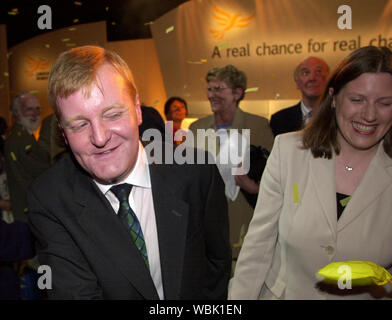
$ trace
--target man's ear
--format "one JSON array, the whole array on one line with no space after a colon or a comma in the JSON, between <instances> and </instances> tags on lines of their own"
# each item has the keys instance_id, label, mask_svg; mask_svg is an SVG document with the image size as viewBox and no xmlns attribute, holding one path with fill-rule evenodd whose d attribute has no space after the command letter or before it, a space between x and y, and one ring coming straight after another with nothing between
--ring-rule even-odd
<instances>
[{"instance_id":1,"label":"man's ear","mask_svg":"<svg viewBox=\"0 0 392 320\"><path fill-rule=\"evenodd\" d=\"M295 78L294 80L296 85L296 89L299 90L301 90L300 83L298 78Z\"/></svg>"},{"instance_id":2,"label":"man's ear","mask_svg":"<svg viewBox=\"0 0 392 320\"><path fill-rule=\"evenodd\" d=\"M69 146L69 144L64 130L57 117L56 115L56 119L57 125L61 133L61 134L63 137L66 144L67 145Z\"/></svg>"},{"instance_id":3,"label":"man's ear","mask_svg":"<svg viewBox=\"0 0 392 320\"><path fill-rule=\"evenodd\" d=\"M61 127L61 133L63 137L66 144L67 145L69 146L69 144L66 136L63 129Z\"/></svg>"},{"instance_id":4,"label":"man's ear","mask_svg":"<svg viewBox=\"0 0 392 320\"><path fill-rule=\"evenodd\" d=\"M11 114L13 119L16 121L18 121L20 117L19 109L21 108L15 108L11 110Z\"/></svg>"},{"instance_id":5,"label":"man's ear","mask_svg":"<svg viewBox=\"0 0 392 320\"><path fill-rule=\"evenodd\" d=\"M142 113L140 103L139 95L137 94L136 93L135 104L136 112L138 124L138 126L140 126L142 122Z\"/></svg>"},{"instance_id":6,"label":"man's ear","mask_svg":"<svg viewBox=\"0 0 392 320\"><path fill-rule=\"evenodd\" d=\"M245 90L241 88L237 88L233 90L234 95L237 101L242 98L245 92L244 92Z\"/></svg>"}]
</instances>

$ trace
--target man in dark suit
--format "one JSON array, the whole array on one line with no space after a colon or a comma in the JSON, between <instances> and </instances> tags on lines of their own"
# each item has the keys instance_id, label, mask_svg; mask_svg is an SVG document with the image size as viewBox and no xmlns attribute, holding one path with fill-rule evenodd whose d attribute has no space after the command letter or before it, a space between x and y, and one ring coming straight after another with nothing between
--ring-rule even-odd
<instances>
[{"instance_id":1,"label":"man in dark suit","mask_svg":"<svg viewBox=\"0 0 392 320\"><path fill-rule=\"evenodd\" d=\"M283 133L297 131L303 128L318 106L326 85L329 72L329 68L325 61L316 57L308 57L298 65L294 72L294 79L297 85L297 89L301 91L302 99L298 104L281 110L272 115L270 121L270 126L274 135L275 136Z\"/></svg>"},{"instance_id":2,"label":"man in dark suit","mask_svg":"<svg viewBox=\"0 0 392 320\"><path fill-rule=\"evenodd\" d=\"M23 260L32 258L35 255L32 235L26 222L16 221L9 224L0 219L0 300L18 300L21 298L20 281L15 267Z\"/></svg>"},{"instance_id":3,"label":"man in dark suit","mask_svg":"<svg viewBox=\"0 0 392 320\"><path fill-rule=\"evenodd\" d=\"M49 100L55 111L67 143L73 155L67 155L34 182L28 194L30 213L29 218L32 230L38 241L38 254L40 263L48 266L52 269L53 289L48 291L49 297L63 299L225 299L230 272L231 256L229 238L227 208L223 182L215 165L147 164L147 154L139 140L138 126L142 119L139 100L129 68L117 54L95 46L86 46L72 49L60 55L53 67L49 77Z\"/></svg>"}]
</instances>

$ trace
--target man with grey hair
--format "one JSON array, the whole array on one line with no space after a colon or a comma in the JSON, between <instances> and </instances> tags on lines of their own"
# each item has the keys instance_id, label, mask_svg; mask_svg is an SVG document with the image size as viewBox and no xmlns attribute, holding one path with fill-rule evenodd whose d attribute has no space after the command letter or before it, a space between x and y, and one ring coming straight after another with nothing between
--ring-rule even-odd
<instances>
[{"instance_id":1,"label":"man with grey hair","mask_svg":"<svg viewBox=\"0 0 392 320\"><path fill-rule=\"evenodd\" d=\"M40 104L36 95L28 92L21 92L12 100L11 110L15 123L5 141L5 156L6 170L11 201L11 209L16 220L27 221L27 205L26 194L27 188L34 179L49 167L49 156L36 140L32 133L38 129L40 122Z\"/></svg>"},{"instance_id":2,"label":"man with grey hair","mask_svg":"<svg viewBox=\"0 0 392 320\"><path fill-rule=\"evenodd\" d=\"M271 116L270 125L274 136L288 132L297 131L303 128L305 124L309 121L313 113L318 106L328 80L329 68L325 61L316 57L308 57L299 63L294 72L294 79L298 90L300 90L302 96L301 101L297 104L279 111Z\"/></svg>"}]
</instances>

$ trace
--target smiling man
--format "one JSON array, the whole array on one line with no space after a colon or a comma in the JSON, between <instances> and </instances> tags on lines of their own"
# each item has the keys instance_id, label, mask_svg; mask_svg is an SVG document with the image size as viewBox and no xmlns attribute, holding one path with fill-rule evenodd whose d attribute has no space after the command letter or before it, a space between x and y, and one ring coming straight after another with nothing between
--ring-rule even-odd
<instances>
[{"instance_id":1,"label":"smiling man","mask_svg":"<svg viewBox=\"0 0 392 320\"><path fill-rule=\"evenodd\" d=\"M72 49L60 55L51 71L49 79L49 99L54 109L66 141L73 154L64 157L36 181L29 192L30 222L38 243L39 263L51 266L54 290L49 290L49 297L58 299L226 299L231 257L228 235L227 205L224 196L223 183L215 165L166 165L148 164L146 152L139 140L138 127L142 121L139 101L132 75L127 65L117 54L95 46L86 46Z\"/></svg>"},{"instance_id":2,"label":"smiling man","mask_svg":"<svg viewBox=\"0 0 392 320\"><path fill-rule=\"evenodd\" d=\"M325 61L316 57L308 57L297 66L294 72L294 78L297 88L301 93L301 101L297 104L279 111L271 116L270 125L274 136L280 134L299 130L303 128L305 124L309 121L320 102L320 99L325 89L328 78L329 68Z\"/></svg>"}]
</instances>

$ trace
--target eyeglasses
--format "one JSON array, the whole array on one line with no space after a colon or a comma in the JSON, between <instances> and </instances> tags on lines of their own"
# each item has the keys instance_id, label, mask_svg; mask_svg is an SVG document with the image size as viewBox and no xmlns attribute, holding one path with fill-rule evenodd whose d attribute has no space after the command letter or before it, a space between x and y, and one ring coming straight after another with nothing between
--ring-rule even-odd
<instances>
[{"instance_id":1,"label":"eyeglasses","mask_svg":"<svg viewBox=\"0 0 392 320\"><path fill-rule=\"evenodd\" d=\"M231 89L227 87L223 87L217 86L215 87L207 87L207 91L210 92L215 92L219 93L226 89Z\"/></svg>"}]
</instances>

